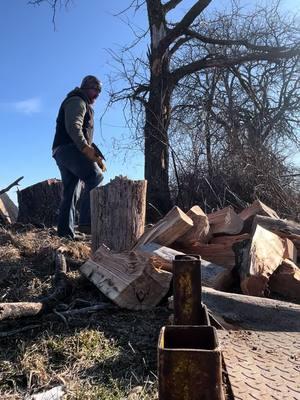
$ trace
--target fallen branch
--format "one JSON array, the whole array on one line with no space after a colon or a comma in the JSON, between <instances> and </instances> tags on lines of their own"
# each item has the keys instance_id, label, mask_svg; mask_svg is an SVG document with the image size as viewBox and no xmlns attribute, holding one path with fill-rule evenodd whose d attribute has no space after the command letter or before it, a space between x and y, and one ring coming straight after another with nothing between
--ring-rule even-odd
<instances>
[{"instance_id":1,"label":"fallen branch","mask_svg":"<svg viewBox=\"0 0 300 400\"><path fill-rule=\"evenodd\" d=\"M13 186L19 185L19 183L24 177L22 176L5 188L0 190L0 196L5 193L9 191Z\"/></svg>"},{"instance_id":2,"label":"fallen branch","mask_svg":"<svg viewBox=\"0 0 300 400\"><path fill-rule=\"evenodd\" d=\"M55 260L56 270L54 279L55 289L52 294L41 299L37 302L2 303L0 303L0 320L11 319L17 319L22 317L35 316L51 310L62 300L68 296L71 293L72 287L66 274L67 270L67 266L65 258L63 254L64 249L60 248L56 250Z\"/></svg>"}]
</instances>

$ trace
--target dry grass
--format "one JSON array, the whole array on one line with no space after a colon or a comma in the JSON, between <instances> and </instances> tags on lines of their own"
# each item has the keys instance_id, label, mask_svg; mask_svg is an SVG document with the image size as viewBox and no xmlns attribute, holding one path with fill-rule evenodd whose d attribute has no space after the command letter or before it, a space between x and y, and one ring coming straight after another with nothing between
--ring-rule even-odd
<instances>
[{"instance_id":1,"label":"dry grass","mask_svg":"<svg viewBox=\"0 0 300 400\"><path fill-rule=\"evenodd\" d=\"M0 338L0 399L23 399L25 395L47 390L58 385L63 385L67 391L63 399L104 399L111 400L129 399L134 400L143 399L152 400L157 399L156 356L156 345L160 327L166 323L169 312L163 307L159 307L152 311L144 312L127 312L119 309L94 313L80 318L69 318L66 325L59 317L56 321L41 317L15 322L0 322L0 334L32 323L36 328L10 336ZM77 272L78 266L88 258L90 250L89 242L74 242L64 241L56 237L51 230L25 229L9 230L0 228L0 301L33 301L52 290L52 278L54 271L53 251L63 244L68 248L68 264L70 268L68 275L74 286L72 298L67 299L65 307L86 302L93 304L105 300L98 290Z\"/></svg>"}]
</instances>

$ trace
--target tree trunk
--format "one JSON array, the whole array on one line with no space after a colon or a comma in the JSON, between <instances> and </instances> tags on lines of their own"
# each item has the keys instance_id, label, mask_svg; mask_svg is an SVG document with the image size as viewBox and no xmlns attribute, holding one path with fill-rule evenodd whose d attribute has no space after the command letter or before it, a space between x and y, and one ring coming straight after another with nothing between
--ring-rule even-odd
<instances>
[{"instance_id":1,"label":"tree trunk","mask_svg":"<svg viewBox=\"0 0 300 400\"><path fill-rule=\"evenodd\" d=\"M132 249L132 247L144 231L146 202L146 192L147 182L143 180L139 181L134 181L123 178L117 177L107 185L94 189L91 193L91 211L92 251L95 252L102 243L109 247L112 250L119 251Z\"/></svg>"},{"instance_id":2,"label":"tree trunk","mask_svg":"<svg viewBox=\"0 0 300 400\"><path fill-rule=\"evenodd\" d=\"M49 179L26 188L18 192L19 213L18 218L18 222L24 223L28 223L50 227L56 225L57 221L60 203L62 195L62 181L55 179Z\"/></svg>"},{"instance_id":3,"label":"tree trunk","mask_svg":"<svg viewBox=\"0 0 300 400\"><path fill-rule=\"evenodd\" d=\"M167 34L167 30L165 18L165 12L160 1L156 0L147 3L148 11L149 23L151 31L151 52L149 56L150 72L150 93L145 112L146 119L144 128L145 142L145 177L148 182L147 205L147 220L155 222L171 209L171 201L169 187L169 150L168 129L170 117L170 99L173 88L169 79L169 58L168 49L161 47L161 43Z\"/></svg>"}]
</instances>

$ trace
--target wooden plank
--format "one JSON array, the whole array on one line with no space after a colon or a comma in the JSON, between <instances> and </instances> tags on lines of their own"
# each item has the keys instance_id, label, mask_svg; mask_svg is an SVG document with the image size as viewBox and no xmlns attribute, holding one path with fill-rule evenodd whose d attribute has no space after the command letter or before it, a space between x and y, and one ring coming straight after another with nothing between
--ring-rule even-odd
<instances>
[{"instance_id":1,"label":"wooden plank","mask_svg":"<svg viewBox=\"0 0 300 400\"><path fill-rule=\"evenodd\" d=\"M106 185L95 188L91 193L91 222L92 244L92 251L95 252L100 245L104 244L112 250L118 251L129 250L144 232L146 207L146 197L147 181L143 180L137 181L133 181L123 177L117 177Z\"/></svg>"},{"instance_id":2,"label":"wooden plank","mask_svg":"<svg viewBox=\"0 0 300 400\"><path fill-rule=\"evenodd\" d=\"M138 251L125 252L119 253L110 251L106 246L102 245L99 248L88 261L81 266L80 271L84 275L104 294L115 303L123 308L135 310L140 310L149 309L157 305L160 301L167 293L169 289L172 277L171 273L161 270L155 268L150 257Z\"/></svg>"},{"instance_id":3,"label":"wooden plank","mask_svg":"<svg viewBox=\"0 0 300 400\"><path fill-rule=\"evenodd\" d=\"M275 272L270 278L270 290L280 295L286 299L293 302L300 302L300 270L298 266L289 259L285 259Z\"/></svg>"},{"instance_id":4,"label":"wooden plank","mask_svg":"<svg viewBox=\"0 0 300 400\"><path fill-rule=\"evenodd\" d=\"M215 234L221 234L219 233L228 234L238 234L242 231L243 225L243 221L235 212L231 206L227 207L207 215L210 226L210 233L214 235Z\"/></svg>"},{"instance_id":5,"label":"wooden plank","mask_svg":"<svg viewBox=\"0 0 300 400\"><path fill-rule=\"evenodd\" d=\"M146 231L144 233L137 242L133 249L150 242L154 242L160 244L164 246L168 246L189 230L193 226L193 222L191 218L186 215L179 207L175 206L166 214L164 218L157 222L154 226L150 228Z\"/></svg>"},{"instance_id":6,"label":"wooden plank","mask_svg":"<svg viewBox=\"0 0 300 400\"><path fill-rule=\"evenodd\" d=\"M256 296L264 296L266 291L270 275L273 273L282 262L285 250L285 243L280 237L273 233L258 225L257 225L251 242L243 252L244 257L243 258L238 266L241 282L241 289L244 294Z\"/></svg>"},{"instance_id":7,"label":"wooden plank","mask_svg":"<svg viewBox=\"0 0 300 400\"><path fill-rule=\"evenodd\" d=\"M187 216L191 218L193 222L193 226L184 234L177 239L177 243L191 244L195 242L207 243L210 237L209 234L209 230L210 226L209 225L208 218L199 206L195 205L187 212Z\"/></svg>"}]
</instances>

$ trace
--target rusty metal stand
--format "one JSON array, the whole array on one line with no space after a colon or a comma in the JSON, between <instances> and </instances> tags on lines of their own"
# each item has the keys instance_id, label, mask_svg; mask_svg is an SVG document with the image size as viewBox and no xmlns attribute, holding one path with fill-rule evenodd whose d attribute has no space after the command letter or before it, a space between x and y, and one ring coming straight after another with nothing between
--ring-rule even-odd
<instances>
[{"instance_id":1,"label":"rusty metal stand","mask_svg":"<svg viewBox=\"0 0 300 400\"><path fill-rule=\"evenodd\" d=\"M201 256L189 255L179 255L173 262L174 318L175 325L163 327L160 333L158 344L159 400L224 400L222 384L222 360L215 328L209 325L209 319L206 307L201 303Z\"/></svg>"}]
</instances>

